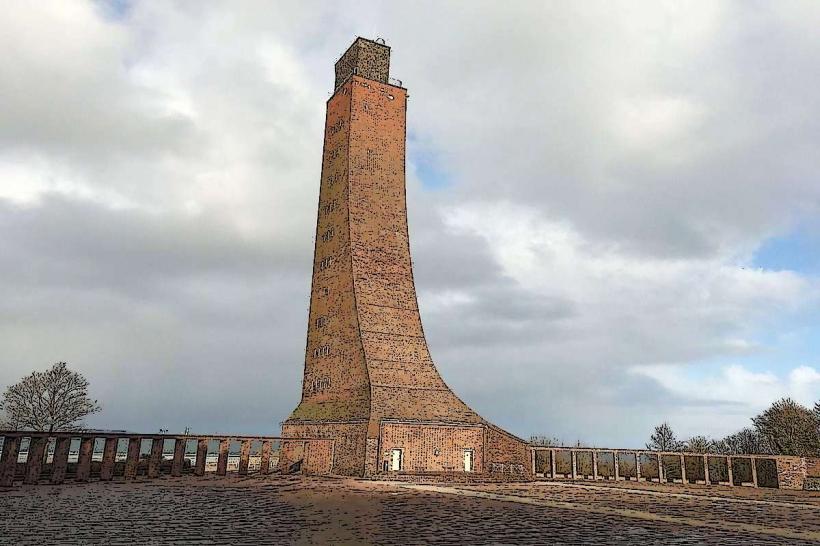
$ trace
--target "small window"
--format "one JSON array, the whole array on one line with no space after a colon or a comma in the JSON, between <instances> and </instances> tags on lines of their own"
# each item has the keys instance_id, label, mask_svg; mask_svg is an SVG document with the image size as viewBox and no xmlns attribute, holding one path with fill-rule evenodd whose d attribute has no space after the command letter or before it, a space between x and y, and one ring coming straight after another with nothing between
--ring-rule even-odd
<instances>
[{"instance_id":1,"label":"small window","mask_svg":"<svg viewBox=\"0 0 820 546\"><path fill-rule=\"evenodd\" d=\"M335 160L336 158L340 156L342 150L342 146L340 145L328 153L328 160L331 161Z\"/></svg>"},{"instance_id":2,"label":"small window","mask_svg":"<svg viewBox=\"0 0 820 546\"><path fill-rule=\"evenodd\" d=\"M319 266L320 271L322 271L327 269L332 266L333 261L333 257L326 257L320 261Z\"/></svg>"},{"instance_id":3,"label":"small window","mask_svg":"<svg viewBox=\"0 0 820 546\"><path fill-rule=\"evenodd\" d=\"M321 287L319 290L319 296L321 297L325 297L329 295L329 288L327 287Z\"/></svg>"},{"instance_id":4,"label":"small window","mask_svg":"<svg viewBox=\"0 0 820 546\"><path fill-rule=\"evenodd\" d=\"M319 317L315 320L315 324L316 328L323 328L327 322L327 321L326 317Z\"/></svg>"},{"instance_id":5,"label":"small window","mask_svg":"<svg viewBox=\"0 0 820 546\"><path fill-rule=\"evenodd\" d=\"M314 380L311 384L310 388L311 392L316 393L320 392L331 387L331 382L329 378L320 378Z\"/></svg>"},{"instance_id":6,"label":"small window","mask_svg":"<svg viewBox=\"0 0 820 546\"><path fill-rule=\"evenodd\" d=\"M332 136L339 132L344 126L344 119L339 119L339 120L328 128L328 132L329 136Z\"/></svg>"},{"instance_id":7,"label":"small window","mask_svg":"<svg viewBox=\"0 0 820 546\"><path fill-rule=\"evenodd\" d=\"M313 355L317 358L321 357L325 357L330 355L330 346L328 345L324 345L314 349Z\"/></svg>"},{"instance_id":8,"label":"small window","mask_svg":"<svg viewBox=\"0 0 820 546\"><path fill-rule=\"evenodd\" d=\"M324 214L328 214L336 210L337 204L337 200L333 200L323 205L322 210Z\"/></svg>"},{"instance_id":9,"label":"small window","mask_svg":"<svg viewBox=\"0 0 820 546\"><path fill-rule=\"evenodd\" d=\"M332 186L341 179L341 175L342 176L340 172L333 172L328 175L327 182L328 186Z\"/></svg>"},{"instance_id":10,"label":"small window","mask_svg":"<svg viewBox=\"0 0 820 546\"><path fill-rule=\"evenodd\" d=\"M324 242L330 241L334 236L335 232L334 228L331 227L322 234L321 239Z\"/></svg>"}]
</instances>

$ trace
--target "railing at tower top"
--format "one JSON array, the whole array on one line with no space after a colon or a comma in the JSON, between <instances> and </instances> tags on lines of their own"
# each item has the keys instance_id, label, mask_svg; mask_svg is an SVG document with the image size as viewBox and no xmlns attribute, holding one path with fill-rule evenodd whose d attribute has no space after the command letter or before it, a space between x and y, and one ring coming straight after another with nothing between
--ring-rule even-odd
<instances>
[{"instance_id":1,"label":"railing at tower top","mask_svg":"<svg viewBox=\"0 0 820 546\"><path fill-rule=\"evenodd\" d=\"M335 89L339 89L341 87L353 76L357 76L366 77L359 69L358 67L352 67L349 75L342 81L335 85ZM391 76L387 76L387 81L382 83L386 83L389 85L394 87L398 87L404 89L403 82L401 79L395 78Z\"/></svg>"},{"instance_id":2,"label":"railing at tower top","mask_svg":"<svg viewBox=\"0 0 820 546\"><path fill-rule=\"evenodd\" d=\"M335 442L326 439L231 435L189 435L145 434L121 432L60 432L0 431L0 437L3 441L0 459L0 486L11 486L18 481L28 484L47 483L60 484L68 480L86 482L95 479L109 481L119 477L129 481L139 478L151 479L166 475L178 477L184 474L227 476L229 472L244 476L250 473L269 474L278 473L331 474Z\"/></svg>"},{"instance_id":3,"label":"railing at tower top","mask_svg":"<svg viewBox=\"0 0 820 546\"><path fill-rule=\"evenodd\" d=\"M815 479L812 472L806 472L807 462L812 466L814 460L798 457L752 454L732 455L709 453L672 452L635 449L611 449L531 446L533 475L537 478L584 480L645 481L649 482L760 487L788 489L803 489Z\"/></svg>"}]
</instances>

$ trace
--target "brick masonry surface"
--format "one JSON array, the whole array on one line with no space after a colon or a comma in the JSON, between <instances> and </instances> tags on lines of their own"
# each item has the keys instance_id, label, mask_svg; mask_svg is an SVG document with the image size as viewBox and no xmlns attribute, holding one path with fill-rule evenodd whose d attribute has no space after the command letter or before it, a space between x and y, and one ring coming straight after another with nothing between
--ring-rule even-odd
<instances>
[{"instance_id":1,"label":"brick masonry surface","mask_svg":"<svg viewBox=\"0 0 820 546\"><path fill-rule=\"evenodd\" d=\"M125 484L100 482L51 488L28 486L0 492L0 544L28 545L63 544L501 544L793 545L816 544L820 536L820 494L744 489L727 490L727 496L712 496L714 489L695 486L658 486L627 490L624 486L588 487L577 485L516 484L433 486L377 483L350 479L322 479L290 477L216 479L191 477Z\"/></svg>"},{"instance_id":2,"label":"brick masonry surface","mask_svg":"<svg viewBox=\"0 0 820 546\"><path fill-rule=\"evenodd\" d=\"M457 426L425 425L394 423L386 423L382 425L381 440L382 467L389 464L391 449L396 448L404 449L406 453L404 464L406 470L412 472L436 472L459 471L464 470L464 451L469 449L473 465L472 472L483 472L483 454L485 426Z\"/></svg>"},{"instance_id":3,"label":"brick masonry surface","mask_svg":"<svg viewBox=\"0 0 820 546\"><path fill-rule=\"evenodd\" d=\"M402 449L407 467L420 472L435 472L448 469L464 470L464 449L474 449L474 471L481 472L491 468L527 469L530 456L523 441L507 434L502 436L455 395L441 378L429 353L419 313L410 255L405 188L406 126L407 90L388 84L389 47L359 37L336 64L336 91L328 102L317 223L302 399L282 428L284 435L337 438L333 469L340 474L369 476L383 471L386 445ZM391 438L380 437L383 421L404 421L404 428L389 428ZM495 442L488 451L483 444L488 438ZM499 460L487 461L487 452Z\"/></svg>"},{"instance_id":4,"label":"brick masonry surface","mask_svg":"<svg viewBox=\"0 0 820 546\"><path fill-rule=\"evenodd\" d=\"M806 459L795 457L787 457L781 456L776 458L778 477L781 489L794 489L799 490L804 488L806 475Z\"/></svg>"},{"instance_id":5,"label":"brick masonry surface","mask_svg":"<svg viewBox=\"0 0 820 546\"><path fill-rule=\"evenodd\" d=\"M343 83L354 73L371 80L387 83L389 74L390 47L362 38L357 38L337 62L335 66L335 89Z\"/></svg>"},{"instance_id":6,"label":"brick masonry surface","mask_svg":"<svg viewBox=\"0 0 820 546\"><path fill-rule=\"evenodd\" d=\"M808 477L816 478L820 478L820 458L810 458L806 460L806 473Z\"/></svg>"}]
</instances>

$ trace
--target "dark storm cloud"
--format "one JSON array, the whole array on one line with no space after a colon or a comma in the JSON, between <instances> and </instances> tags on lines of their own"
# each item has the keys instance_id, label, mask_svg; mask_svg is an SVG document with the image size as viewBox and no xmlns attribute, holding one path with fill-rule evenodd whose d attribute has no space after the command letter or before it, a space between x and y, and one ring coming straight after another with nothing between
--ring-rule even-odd
<instances>
[{"instance_id":1,"label":"dark storm cloud","mask_svg":"<svg viewBox=\"0 0 820 546\"><path fill-rule=\"evenodd\" d=\"M0 224L7 235L0 246L0 264L5 274L0 291L0 337L3 347L2 383L12 382L23 368L40 368L55 360L66 360L92 378L95 394L106 402L105 423L140 430L150 424L180 428L189 424L199 430L233 430L229 425L240 414L243 430L268 430L299 398L294 388L271 395L271 390L281 379L298 386L304 346L301 336L306 312L304 294L309 291L310 253L261 240L245 240L228 226L211 223L206 214L193 218L170 217L135 211L115 211L89 203L48 196L37 208L20 208L2 202Z\"/></svg>"}]
</instances>

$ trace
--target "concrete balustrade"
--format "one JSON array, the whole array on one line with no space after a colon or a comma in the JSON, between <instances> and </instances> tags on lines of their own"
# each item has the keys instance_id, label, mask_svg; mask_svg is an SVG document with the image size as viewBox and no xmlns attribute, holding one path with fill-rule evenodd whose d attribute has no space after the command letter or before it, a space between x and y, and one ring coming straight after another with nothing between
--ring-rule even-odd
<instances>
[{"instance_id":1,"label":"concrete balustrade","mask_svg":"<svg viewBox=\"0 0 820 546\"><path fill-rule=\"evenodd\" d=\"M333 440L255 436L137 434L100 432L68 432L46 433L26 431L0 431L3 442L0 454L0 487L8 487L20 482L31 485L42 483L60 484L67 481L86 482L95 479L109 481L119 477L124 480L155 479L165 475L179 477L189 473L199 477L208 473L225 477L231 470L242 476L252 473L297 472L312 474L330 474L333 465L334 445Z\"/></svg>"},{"instance_id":2,"label":"concrete balustrade","mask_svg":"<svg viewBox=\"0 0 820 546\"><path fill-rule=\"evenodd\" d=\"M533 475L537 478L580 480L646 481L664 483L715 485L800 489L807 478L806 468L813 468L815 460L797 457L766 455L730 455L677 452L660 452L645 450L614 450L610 449L531 446Z\"/></svg>"}]
</instances>

